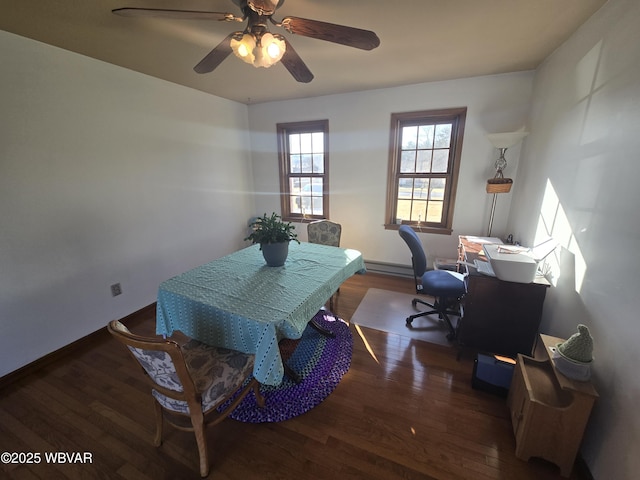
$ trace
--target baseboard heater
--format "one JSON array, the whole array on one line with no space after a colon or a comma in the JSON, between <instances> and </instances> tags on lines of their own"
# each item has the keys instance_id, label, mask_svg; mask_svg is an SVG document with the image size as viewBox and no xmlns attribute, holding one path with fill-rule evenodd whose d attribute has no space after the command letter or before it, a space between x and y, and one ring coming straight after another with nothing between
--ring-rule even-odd
<instances>
[{"instance_id":1,"label":"baseboard heater","mask_svg":"<svg viewBox=\"0 0 640 480\"><path fill-rule=\"evenodd\" d=\"M375 261L367 260L365 258L365 265L368 272L376 273L399 276L413 278L413 270L411 266L396 264Z\"/></svg>"}]
</instances>

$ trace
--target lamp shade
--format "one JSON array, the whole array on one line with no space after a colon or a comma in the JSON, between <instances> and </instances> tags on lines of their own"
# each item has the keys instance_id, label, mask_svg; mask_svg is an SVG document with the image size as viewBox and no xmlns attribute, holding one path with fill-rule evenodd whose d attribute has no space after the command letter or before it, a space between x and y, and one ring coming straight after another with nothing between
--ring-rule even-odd
<instances>
[{"instance_id":1,"label":"lamp shade","mask_svg":"<svg viewBox=\"0 0 640 480\"><path fill-rule=\"evenodd\" d=\"M501 149L505 148L509 148L517 144L525 138L529 133L524 131L519 131L517 132L511 132L491 134L487 135L488 138L495 148Z\"/></svg>"},{"instance_id":2,"label":"lamp shade","mask_svg":"<svg viewBox=\"0 0 640 480\"><path fill-rule=\"evenodd\" d=\"M256 40L253 34L249 33L245 33L241 35L239 34L231 39L230 45L235 55L246 63L253 64L255 59L254 51L256 46Z\"/></svg>"},{"instance_id":3,"label":"lamp shade","mask_svg":"<svg viewBox=\"0 0 640 480\"><path fill-rule=\"evenodd\" d=\"M261 37L258 45L255 50L255 57L254 66L267 68L275 64L280 61L285 52L286 46L283 38L279 35L274 35L266 31Z\"/></svg>"}]
</instances>

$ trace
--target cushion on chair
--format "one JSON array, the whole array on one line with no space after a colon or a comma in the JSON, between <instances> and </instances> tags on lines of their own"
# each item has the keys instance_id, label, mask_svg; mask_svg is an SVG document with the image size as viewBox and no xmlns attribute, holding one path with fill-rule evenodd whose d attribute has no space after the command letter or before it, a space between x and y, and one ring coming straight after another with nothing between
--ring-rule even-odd
<instances>
[{"instance_id":1,"label":"cushion on chair","mask_svg":"<svg viewBox=\"0 0 640 480\"><path fill-rule=\"evenodd\" d=\"M254 363L254 356L233 350L207 345L192 339L191 341L181 347L188 368L197 390L201 393L203 411L207 411L215 406L229 394L239 388L252 372ZM169 410L181 413L188 414L189 410L186 402L172 399L154 390L153 395L163 407Z\"/></svg>"},{"instance_id":2,"label":"cushion on chair","mask_svg":"<svg viewBox=\"0 0 640 480\"><path fill-rule=\"evenodd\" d=\"M153 382L168 389L181 392L183 388L170 355L166 352L151 350L144 350L139 348L127 346L142 366Z\"/></svg>"},{"instance_id":3,"label":"cushion on chair","mask_svg":"<svg viewBox=\"0 0 640 480\"><path fill-rule=\"evenodd\" d=\"M169 354L165 352L152 350L146 350L126 345L133 354L151 379L151 380L159 385L174 391L183 391L179 378L172 360ZM127 327L119 321L115 321L113 324L114 329L127 334L131 333Z\"/></svg>"},{"instance_id":4,"label":"cushion on chair","mask_svg":"<svg viewBox=\"0 0 640 480\"><path fill-rule=\"evenodd\" d=\"M311 243L340 247L341 225L327 220L321 220L319 221L310 223L307 227L308 235L308 241Z\"/></svg>"},{"instance_id":5,"label":"cushion on chair","mask_svg":"<svg viewBox=\"0 0 640 480\"><path fill-rule=\"evenodd\" d=\"M422 289L422 293L437 297L452 297L456 298L466 294L466 287L464 281L464 275L457 272L442 270L431 270L423 274L421 278Z\"/></svg>"}]
</instances>

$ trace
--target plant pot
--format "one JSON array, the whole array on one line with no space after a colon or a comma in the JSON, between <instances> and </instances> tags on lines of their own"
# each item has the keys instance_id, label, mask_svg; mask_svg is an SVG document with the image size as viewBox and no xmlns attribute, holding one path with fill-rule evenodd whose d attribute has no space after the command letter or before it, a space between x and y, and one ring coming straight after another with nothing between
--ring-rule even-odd
<instances>
[{"instance_id":1,"label":"plant pot","mask_svg":"<svg viewBox=\"0 0 640 480\"><path fill-rule=\"evenodd\" d=\"M261 244L261 249L265 260L268 266L274 267L278 267L284 265L288 255L288 250L289 242L283 242L281 243Z\"/></svg>"}]
</instances>

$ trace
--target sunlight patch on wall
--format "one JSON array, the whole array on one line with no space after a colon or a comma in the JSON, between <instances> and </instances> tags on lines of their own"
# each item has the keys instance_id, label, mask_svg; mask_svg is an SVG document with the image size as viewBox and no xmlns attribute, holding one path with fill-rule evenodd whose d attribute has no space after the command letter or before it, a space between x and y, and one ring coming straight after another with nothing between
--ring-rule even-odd
<instances>
[{"instance_id":1,"label":"sunlight patch on wall","mask_svg":"<svg viewBox=\"0 0 640 480\"><path fill-rule=\"evenodd\" d=\"M576 74L575 83L576 104L581 101L590 96L595 87L595 81L600 61L603 44L602 39L593 46L593 48L577 63L575 71Z\"/></svg>"},{"instance_id":2,"label":"sunlight patch on wall","mask_svg":"<svg viewBox=\"0 0 640 480\"><path fill-rule=\"evenodd\" d=\"M563 247L574 255L575 272L563 272L566 274L573 275L575 279L575 289L579 294L587 271L587 265L577 241L566 213L550 180L548 178L546 186L536 231L534 244L537 244L551 237L558 243L559 247ZM542 267L546 276L555 287L562 274L560 259L562 248L558 248L555 252L546 259Z\"/></svg>"},{"instance_id":3,"label":"sunlight patch on wall","mask_svg":"<svg viewBox=\"0 0 640 480\"><path fill-rule=\"evenodd\" d=\"M577 240L572 236L571 242L569 246L568 245L568 250L574 254L575 262L575 288L576 292L580 293L587 269L587 264L578 245Z\"/></svg>"}]
</instances>

